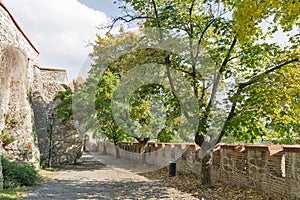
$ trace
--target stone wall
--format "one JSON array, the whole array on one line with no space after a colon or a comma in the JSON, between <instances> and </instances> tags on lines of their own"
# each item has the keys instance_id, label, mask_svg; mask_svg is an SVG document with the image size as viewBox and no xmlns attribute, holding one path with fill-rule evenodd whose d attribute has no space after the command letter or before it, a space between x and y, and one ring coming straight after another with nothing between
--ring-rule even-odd
<instances>
[{"instance_id":1,"label":"stone wall","mask_svg":"<svg viewBox=\"0 0 300 200\"><path fill-rule=\"evenodd\" d=\"M31 103L30 94L31 88L35 88L33 79L34 67L36 64L39 53L26 36L1 1L0 2L0 83L0 88L1 92L0 97L0 130L3 148L0 153L5 155L12 160L16 160L30 162L38 166L39 160L39 152L36 146L36 139L33 133L33 122L34 115L31 108Z\"/></svg>"},{"instance_id":2,"label":"stone wall","mask_svg":"<svg viewBox=\"0 0 300 200\"><path fill-rule=\"evenodd\" d=\"M35 47L24 33L6 7L0 0L0 94L0 154L9 158L7 159L33 163L38 168L40 165L40 158L45 161L48 157L49 143L49 126L48 117L50 113L54 112L53 108L57 102L52 101L57 92L63 89L61 84L67 84L67 78L66 70L60 69L42 68L38 66L38 59L39 53ZM78 151L81 147L74 149L72 142L77 144L78 140L72 140L64 141L54 142L53 152L53 156L68 157L72 160L75 158L68 156L75 154L70 152ZM70 131L73 135L77 135L69 127L65 127L56 120L56 125L54 129L54 139L59 138L55 136L65 134L67 137ZM2 182L2 168L0 162L0 190ZM62 160L66 163L68 159L55 158L54 160ZM61 145L66 142L69 146L63 145ZM67 133L61 133L64 129ZM62 151L65 153L56 153Z\"/></svg>"},{"instance_id":3,"label":"stone wall","mask_svg":"<svg viewBox=\"0 0 300 200\"><path fill-rule=\"evenodd\" d=\"M33 74L34 66L37 62L37 58L39 53L20 28L8 10L0 0L0 92L0 145L0 153L13 160L16 160L30 162L34 164L38 167L39 159L39 152L36 146L36 139L33 133L33 113L31 108L30 93L30 88L34 88ZM0 190L2 187L2 166L0 162Z\"/></svg>"},{"instance_id":4,"label":"stone wall","mask_svg":"<svg viewBox=\"0 0 300 200\"><path fill-rule=\"evenodd\" d=\"M41 81L42 89L39 91L42 91L45 102L48 104L52 103L53 99L57 93L59 91L63 90L63 86L62 88L61 84L67 84L67 74L66 70L62 69L42 68L40 68L41 77L42 77Z\"/></svg>"},{"instance_id":5,"label":"stone wall","mask_svg":"<svg viewBox=\"0 0 300 200\"><path fill-rule=\"evenodd\" d=\"M82 143L83 145L82 139L76 128L70 124L66 126L67 125L63 125L58 122L55 127L54 129L52 155L52 165L55 166L59 166L71 164L78 164L82 162L81 158L82 156Z\"/></svg>"},{"instance_id":6,"label":"stone wall","mask_svg":"<svg viewBox=\"0 0 300 200\"><path fill-rule=\"evenodd\" d=\"M49 117L51 113L55 114L55 107L59 102L53 100L56 94L60 91L64 90L61 84L67 84L67 77L66 70L61 69L43 68L36 67L35 80L39 80L39 85L33 90L32 101L33 102L32 106L34 111L35 121L35 131L37 135L38 139L38 143L40 154L41 165L45 167L47 166L49 155L49 132L50 130L48 117ZM62 124L60 119L55 118L52 133L53 137L51 158L52 158L51 166L58 166L66 164L72 164L80 162L80 160L82 153L82 138L77 129L73 126L71 122L67 124Z\"/></svg>"},{"instance_id":7,"label":"stone wall","mask_svg":"<svg viewBox=\"0 0 300 200\"><path fill-rule=\"evenodd\" d=\"M261 145L219 145L214 149L213 156L213 179L221 181L228 184L248 187L283 196L292 199L300 199L300 145L273 145L269 146ZM146 147L145 153L141 153L141 146L137 143L119 143L118 146L121 157L138 162L145 162L159 166L167 166L171 162L176 161L178 171L191 172L201 174L201 160L199 157L200 147L194 144L181 144L159 143L149 143ZM95 149L99 152L103 152L105 146L108 154L115 155L115 145L108 142L98 142L89 149Z\"/></svg>"},{"instance_id":8,"label":"stone wall","mask_svg":"<svg viewBox=\"0 0 300 200\"><path fill-rule=\"evenodd\" d=\"M57 93L63 89L62 84L67 84L67 77L66 70L61 69L57 69L41 68L36 66L34 70L35 71L34 76L34 80L36 80L36 86L33 90L32 95L32 106L34 113L34 120L35 130L38 140L38 145L40 152L41 165L46 166L47 161L49 152L49 128L50 130L48 118L50 115L50 113L54 113L55 102L53 102L53 99Z\"/></svg>"}]
</instances>

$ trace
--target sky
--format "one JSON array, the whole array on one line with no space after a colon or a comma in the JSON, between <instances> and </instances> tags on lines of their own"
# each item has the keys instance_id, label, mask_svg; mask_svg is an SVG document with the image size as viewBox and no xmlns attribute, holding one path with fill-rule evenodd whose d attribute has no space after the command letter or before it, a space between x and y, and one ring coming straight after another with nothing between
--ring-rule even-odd
<instances>
[{"instance_id":1,"label":"sky","mask_svg":"<svg viewBox=\"0 0 300 200\"><path fill-rule=\"evenodd\" d=\"M104 35L106 31L97 29L100 25L108 24L113 16L120 14L117 5L113 4L113 0L28 0L2 0L14 17L22 29L40 53L38 61L40 67L57 68L66 69L68 74L68 82L70 82L78 76L81 72L82 68L86 67L88 61L88 55L92 50L92 46L87 44L94 41L96 34Z\"/></svg>"},{"instance_id":2,"label":"sky","mask_svg":"<svg viewBox=\"0 0 300 200\"><path fill-rule=\"evenodd\" d=\"M97 29L96 27L107 25L111 21L112 17L120 15L121 13L117 5L113 3L115 0L2 0L10 11L25 33L40 53L39 58L39 66L41 67L66 69L68 74L68 82L70 82L78 76L84 76L88 70L90 63L88 55L92 50L92 46L88 45L95 40L97 34L104 35L106 31ZM280 31L274 39L283 43L287 40L281 36Z\"/></svg>"}]
</instances>

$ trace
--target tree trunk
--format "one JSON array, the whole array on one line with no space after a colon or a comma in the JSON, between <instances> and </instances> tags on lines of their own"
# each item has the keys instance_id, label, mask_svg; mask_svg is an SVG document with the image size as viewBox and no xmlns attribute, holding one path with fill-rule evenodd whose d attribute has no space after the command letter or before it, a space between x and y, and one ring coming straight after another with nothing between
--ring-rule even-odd
<instances>
[{"instance_id":1,"label":"tree trunk","mask_svg":"<svg viewBox=\"0 0 300 200\"><path fill-rule=\"evenodd\" d=\"M116 156L117 159L120 158L120 153L119 148L117 144L115 144Z\"/></svg>"},{"instance_id":2,"label":"tree trunk","mask_svg":"<svg viewBox=\"0 0 300 200\"><path fill-rule=\"evenodd\" d=\"M201 151L200 149L202 155L201 162L202 160L201 169L201 187L206 188L211 187L212 185L211 177L212 175L212 149L214 145L215 144L210 144L210 143L204 140L204 136L198 131L195 136L195 142L201 147Z\"/></svg>"},{"instance_id":3,"label":"tree trunk","mask_svg":"<svg viewBox=\"0 0 300 200\"><path fill-rule=\"evenodd\" d=\"M206 188L211 187L212 185L211 179L212 173L212 153L207 153L202 159L202 168L201 175L202 173L201 180L201 187Z\"/></svg>"},{"instance_id":4,"label":"tree trunk","mask_svg":"<svg viewBox=\"0 0 300 200\"><path fill-rule=\"evenodd\" d=\"M106 140L104 140L104 145L102 155L107 155L107 149L106 145L106 143L107 145Z\"/></svg>"}]
</instances>

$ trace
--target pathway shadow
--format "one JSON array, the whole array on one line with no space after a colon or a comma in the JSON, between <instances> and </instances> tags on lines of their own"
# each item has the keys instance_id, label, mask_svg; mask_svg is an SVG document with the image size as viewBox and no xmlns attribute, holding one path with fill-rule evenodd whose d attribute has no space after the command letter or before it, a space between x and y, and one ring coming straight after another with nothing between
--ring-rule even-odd
<instances>
[{"instance_id":1,"label":"pathway shadow","mask_svg":"<svg viewBox=\"0 0 300 200\"><path fill-rule=\"evenodd\" d=\"M23 200L34 199L53 199L57 200L62 199L66 200L69 199L99 199L103 200L110 199L148 199L152 198L160 199L169 198L169 194L165 185L159 182L133 181L105 181L107 182L93 181L82 182L67 180L53 180L48 183L43 185L30 193L29 196L22 198Z\"/></svg>"},{"instance_id":2,"label":"pathway shadow","mask_svg":"<svg viewBox=\"0 0 300 200\"><path fill-rule=\"evenodd\" d=\"M137 174L153 171L155 171L162 168L162 167L154 165L148 164L149 163L144 163L137 161L122 158L118 158L118 159L110 155L104 155L95 153L91 153L91 155L101 162L102 163L103 163L107 166L113 168L125 170Z\"/></svg>"},{"instance_id":3,"label":"pathway shadow","mask_svg":"<svg viewBox=\"0 0 300 200\"><path fill-rule=\"evenodd\" d=\"M63 170L67 170L82 171L87 171L100 170L104 170L108 168L107 166L100 161L95 159L95 158L89 155L84 155L83 158L83 162L80 164L75 164L64 166L59 169Z\"/></svg>"}]
</instances>

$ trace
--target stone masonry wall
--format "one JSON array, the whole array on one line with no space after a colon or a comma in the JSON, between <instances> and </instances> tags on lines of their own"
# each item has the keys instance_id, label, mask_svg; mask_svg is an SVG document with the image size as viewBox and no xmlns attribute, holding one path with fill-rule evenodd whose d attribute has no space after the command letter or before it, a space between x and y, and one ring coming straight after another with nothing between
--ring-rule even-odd
<instances>
[{"instance_id":1,"label":"stone masonry wall","mask_svg":"<svg viewBox=\"0 0 300 200\"><path fill-rule=\"evenodd\" d=\"M49 124L48 119L49 113L52 113L56 102L51 102L58 91L62 90L61 84L67 84L66 70L58 69L40 68L37 61L39 53L35 47L24 33L1 0L0 1L0 92L0 153L12 160L27 162L34 164L38 168L40 165L40 155L45 160L48 154L49 146ZM58 155L55 150L53 156L66 156L63 154L68 154L66 149L74 149L72 141L61 141L54 144L59 144L68 143L68 147L61 151L60 146L57 151L63 152ZM56 119L56 124L59 128L54 129L54 137L56 132L62 135L61 131L65 130ZM2 168L0 163L0 190L2 187ZM61 160L59 157L55 160ZM78 151L78 149L72 151Z\"/></svg>"},{"instance_id":2,"label":"stone masonry wall","mask_svg":"<svg viewBox=\"0 0 300 200\"><path fill-rule=\"evenodd\" d=\"M13 160L16 160L30 162L34 164L38 167L39 159L39 152L36 146L36 139L32 131L33 129L33 113L31 107L30 94L30 88L34 88L33 73L34 65L36 64L39 53L22 31L8 10L0 0L0 92L0 154L4 155ZM2 189L2 167L0 161L0 189Z\"/></svg>"},{"instance_id":3,"label":"stone masonry wall","mask_svg":"<svg viewBox=\"0 0 300 200\"><path fill-rule=\"evenodd\" d=\"M45 165L47 161L49 152L49 128L50 130L48 118L50 115L50 113L54 113L54 104L53 99L58 91L64 90L61 84L66 84L67 82L66 70L60 69L56 69L42 68L35 66L35 76L34 80L38 81L37 87L34 88L32 96L32 107L34 111L35 132L36 132L38 139L38 143L40 154L41 164Z\"/></svg>"},{"instance_id":4,"label":"stone masonry wall","mask_svg":"<svg viewBox=\"0 0 300 200\"><path fill-rule=\"evenodd\" d=\"M300 200L300 145L274 145L270 146L260 145L219 145L215 147L213 154L213 179L221 181L228 184L242 186L264 191L270 193L277 194L291 199ZM199 156L200 147L194 144L149 143L146 147L146 153L141 153L141 146L137 143L118 143L121 157L139 162L145 162L159 166L167 166L171 162L176 161L178 171L191 172L201 174L201 160ZM98 142L94 147L90 146L89 149L95 149L99 152L103 152L105 146L108 154L115 155L115 145L108 142Z\"/></svg>"},{"instance_id":5,"label":"stone masonry wall","mask_svg":"<svg viewBox=\"0 0 300 200\"><path fill-rule=\"evenodd\" d=\"M33 75L33 70L34 66L37 62L37 58L39 53L31 43L1 1L0 2L0 56L1 60L0 65L0 88L1 92L0 97L0 130L3 148L0 153L6 155L9 159L30 162L38 166L39 158L39 153L36 144L36 139L32 132L33 128L33 113L31 107L30 94L30 88L34 88Z\"/></svg>"}]
</instances>

